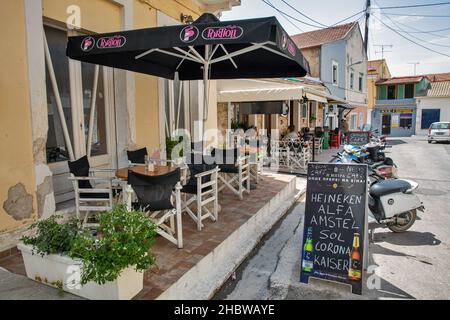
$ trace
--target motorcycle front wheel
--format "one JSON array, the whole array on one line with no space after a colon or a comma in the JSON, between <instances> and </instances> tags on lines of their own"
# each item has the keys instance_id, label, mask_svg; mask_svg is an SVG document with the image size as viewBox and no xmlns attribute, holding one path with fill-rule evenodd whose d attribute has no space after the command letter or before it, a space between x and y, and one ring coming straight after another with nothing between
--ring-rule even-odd
<instances>
[{"instance_id":1,"label":"motorcycle front wheel","mask_svg":"<svg viewBox=\"0 0 450 320\"><path fill-rule=\"evenodd\" d=\"M388 228L392 231L396 233L399 233L407 231L414 223L416 219L417 214L416 209L414 209L400 214L399 217L405 219L405 222L401 223L393 223L388 225Z\"/></svg>"}]
</instances>

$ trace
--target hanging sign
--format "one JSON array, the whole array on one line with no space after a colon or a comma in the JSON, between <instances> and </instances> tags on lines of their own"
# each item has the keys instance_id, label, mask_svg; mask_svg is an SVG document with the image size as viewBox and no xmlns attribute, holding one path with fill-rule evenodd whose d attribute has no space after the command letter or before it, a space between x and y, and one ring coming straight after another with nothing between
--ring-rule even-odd
<instances>
[{"instance_id":1,"label":"hanging sign","mask_svg":"<svg viewBox=\"0 0 450 320\"><path fill-rule=\"evenodd\" d=\"M347 164L309 163L308 171L305 214L301 261L301 282L308 283L310 277L343 283L351 285L353 293L362 294L363 266L367 225L367 166L363 164Z\"/></svg>"}]
</instances>

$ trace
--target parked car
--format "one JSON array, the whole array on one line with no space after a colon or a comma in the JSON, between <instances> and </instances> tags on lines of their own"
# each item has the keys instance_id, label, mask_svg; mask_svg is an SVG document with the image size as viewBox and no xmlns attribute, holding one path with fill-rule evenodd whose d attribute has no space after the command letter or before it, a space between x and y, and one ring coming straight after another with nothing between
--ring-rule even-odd
<instances>
[{"instance_id":1,"label":"parked car","mask_svg":"<svg viewBox=\"0 0 450 320\"><path fill-rule=\"evenodd\" d=\"M450 122L435 122L433 123L432 123L429 129L428 138L428 143L432 143L434 140L435 142L442 141L450 141Z\"/></svg>"}]
</instances>

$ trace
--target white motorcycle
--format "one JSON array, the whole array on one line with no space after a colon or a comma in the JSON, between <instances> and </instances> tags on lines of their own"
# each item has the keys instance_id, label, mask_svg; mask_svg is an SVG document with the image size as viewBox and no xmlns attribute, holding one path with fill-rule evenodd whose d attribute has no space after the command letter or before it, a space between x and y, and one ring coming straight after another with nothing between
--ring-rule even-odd
<instances>
[{"instance_id":1,"label":"white motorcycle","mask_svg":"<svg viewBox=\"0 0 450 320\"><path fill-rule=\"evenodd\" d=\"M418 183L410 180L402 179L385 180L375 172L371 172L370 176L372 180L369 190L368 204L370 209L369 214L369 223L377 222L387 227L392 231L397 233L407 231L414 223L416 219L418 210L423 212L424 208L423 204L414 192L418 187Z\"/></svg>"}]
</instances>

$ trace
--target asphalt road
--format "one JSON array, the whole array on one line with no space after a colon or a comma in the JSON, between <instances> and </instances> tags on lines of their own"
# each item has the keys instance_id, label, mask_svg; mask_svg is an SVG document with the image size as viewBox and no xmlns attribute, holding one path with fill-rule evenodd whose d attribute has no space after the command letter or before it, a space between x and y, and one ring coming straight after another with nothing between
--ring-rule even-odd
<instances>
[{"instance_id":1,"label":"asphalt road","mask_svg":"<svg viewBox=\"0 0 450 320\"><path fill-rule=\"evenodd\" d=\"M372 283L379 287L370 289L366 286L362 297L350 294L347 288L340 285L319 281L306 285L299 283L300 240L303 230L304 203L299 202L295 208L274 228L254 254L237 270L236 279L228 281L215 298L222 299L450 299L450 144L428 144L425 138L416 137L412 138L397 138L390 141L393 146L386 151L398 166L400 177L414 180L419 183L418 195L425 207L425 213L419 212L419 218L408 232L396 234L387 229L376 229L374 241L370 246L369 264L373 266L377 277L372 277Z\"/></svg>"},{"instance_id":2,"label":"asphalt road","mask_svg":"<svg viewBox=\"0 0 450 320\"><path fill-rule=\"evenodd\" d=\"M399 174L401 178L411 179L419 183L418 195L425 207L425 213L419 212L419 219L408 232L396 234L388 230L378 230L375 234L375 243L371 245L370 251L373 262L379 266L379 270L382 281L382 288L369 296L392 298L429 299L450 299L450 144L428 144L425 138L412 138L392 139L390 143L395 144L392 148L389 155L399 167Z\"/></svg>"}]
</instances>

